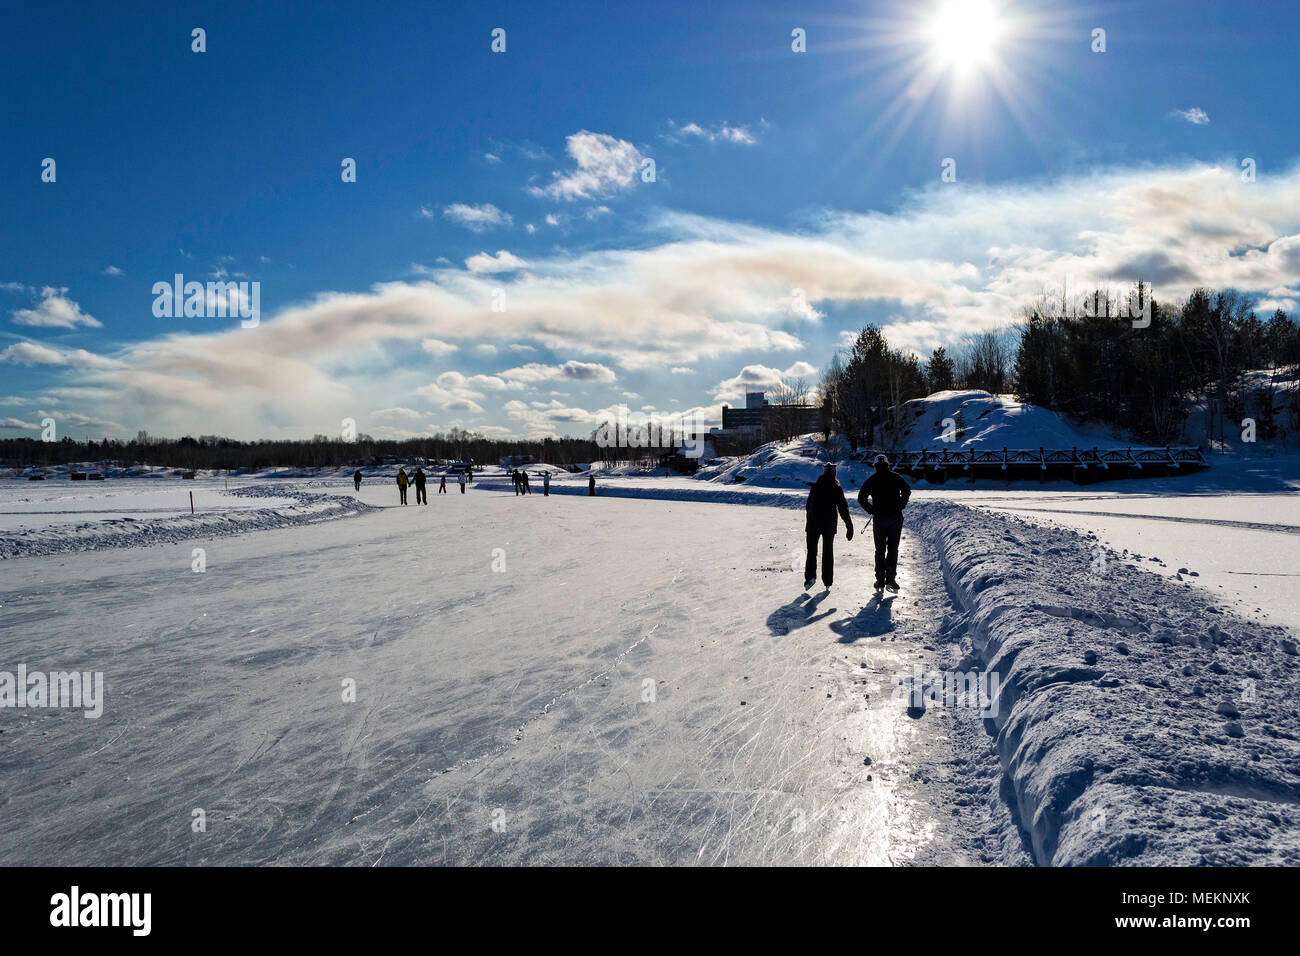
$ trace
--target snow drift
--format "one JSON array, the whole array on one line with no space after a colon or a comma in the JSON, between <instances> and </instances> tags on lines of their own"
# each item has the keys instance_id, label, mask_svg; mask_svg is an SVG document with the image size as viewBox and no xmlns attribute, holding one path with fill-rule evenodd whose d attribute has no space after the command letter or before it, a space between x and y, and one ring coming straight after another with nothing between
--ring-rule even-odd
<instances>
[{"instance_id":1,"label":"snow drift","mask_svg":"<svg viewBox=\"0 0 1300 956\"><path fill-rule=\"evenodd\" d=\"M1089 537L935 502L916 510L917 530L937 546L947 586L965 614L970 666L997 671L1002 689L996 715L988 720L1022 823L1040 865L1300 865L1300 662L1288 631L1227 616L1197 589L1112 559Z\"/></svg>"},{"instance_id":2,"label":"snow drift","mask_svg":"<svg viewBox=\"0 0 1300 956\"><path fill-rule=\"evenodd\" d=\"M265 497L294 500L290 505L219 512L202 512L159 518L139 519L128 517L70 525L55 525L0 534L0 559L64 553L109 548L175 543L198 538L226 536L251 531L302 525L352 516L374 510L354 497L327 495L283 487L256 485L224 492L232 496Z\"/></svg>"}]
</instances>

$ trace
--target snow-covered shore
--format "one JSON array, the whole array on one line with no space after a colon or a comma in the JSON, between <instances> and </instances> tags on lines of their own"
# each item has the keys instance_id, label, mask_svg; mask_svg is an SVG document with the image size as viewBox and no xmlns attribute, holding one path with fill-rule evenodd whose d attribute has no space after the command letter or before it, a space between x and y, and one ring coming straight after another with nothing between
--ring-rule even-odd
<instances>
[{"instance_id":1,"label":"snow-covered shore","mask_svg":"<svg viewBox=\"0 0 1300 956\"><path fill-rule=\"evenodd\" d=\"M351 496L326 495L292 488L255 484L219 493L228 496L275 499L274 504L264 507L252 506L160 515L119 516L90 521L48 522L32 527L0 532L0 559L146 545L172 544L200 538L222 537L257 530L290 527L352 516L371 510L370 506Z\"/></svg>"}]
</instances>

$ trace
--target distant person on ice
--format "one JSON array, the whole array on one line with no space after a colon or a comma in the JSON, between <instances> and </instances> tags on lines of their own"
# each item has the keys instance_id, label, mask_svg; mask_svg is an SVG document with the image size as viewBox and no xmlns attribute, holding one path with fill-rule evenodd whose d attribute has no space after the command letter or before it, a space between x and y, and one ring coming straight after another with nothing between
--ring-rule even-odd
<instances>
[{"instance_id":1,"label":"distant person on ice","mask_svg":"<svg viewBox=\"0 0 1300 956\"><path fill-rule=\"evenodd\" d=\"M543 475L543 496L549 496L549 488L551 476L549 472L545 472Z\"/></svg>"},{"instance_id":2,"label":"distant person on ice","mask_svg":"<svg viewBox=\"0 0 1300 956\"><path fill-rule=\"evenodd\" d=\"M875 591L886 587L895 592L900 589L896 579L898 551L903 525L903 512L910 498L911 489L902 477L891 470L887 457L882 454L875 458L875 472L865 480L858 494L858 502L874 519L873 533L875 546Z\"/></svg>"},{"instance_id":3,"label":"distant person on ice","mask_svg":"<svg viewBox=\"0 0 1300 956\"><path fill-rule=\"evenodd\" d=\"M440 478L439 488L437 493L442 494L447 493L446 484L446 476L444 473Z\"/></svg>"},{"instance_id":4,"label":"distant person on ice","mask_svg":"<svg viewBox=\"0 0 1300 956\"><path fill-rule=\"evenodd\" d=\"M822 550L822 580L827 590L832 586L834 571L833 542L837 532L837 517L843 519L846 527L846 539L852 541L854 532L845 496L836 476L836 464L826 463L822 475L811 486L806 503L806 526L807 556L805 566L805 588L811 587L816 579L818 543L820 539Z\"/></svg>"},{"instance_id":5,"label":"distant person on ice","mask_svg":"<svg viewBox=\"0 0 1300 956\"><path fill-rule=\"evenodd\" d=\"M595 496L596 492L596 482L594 473L589 473L589 496Z\"/></svg>"},{"instance_id":6,"label":"distant person on ice","mask_svg":"<svg viewBox=\"0 0 1300 956\"><path fill-rule=\"evenodd\" d=\"M524 493L531 494L531 490L528 475L526 470L521 472L521 482Z\"/></svg>"},{"instance_id":7,"label":"distant person on ice","mask_svg":"<svg viewBox=\"0 0 1300 956\"><path fill-rule=\"evenodd\" d=\"M417 469L413 476L416 493L417 503L427 504L426 475L418 465Z\"/></svg>"},{"instance_id":8,"label":"distant person on ice","mask_svg":"<svg viewBox=\"0 0 1300 956\"><path fill-rule=\"evenodd\" d=\"M407 495L408 477L403 467L398 473L396 479L399 490L400 500L401 505L407 505Z\"/></svg>"},{"instance_id":9,"label":"distant person on ice","mask_svg":"<svg viewBox=\"0 0 1300 956\"><path fill-rule=\"evenodd\" d=\"M466 476L464 472L461 472L458 476L459 485L461 493L464 494L466 490Z\"/></svg>"},{"instance_id":10,"label":"distant person on ice","mask_svg":"<svg viewBox=\"0 0 1300 956\"><path fill-rule=\"evenodd\" d=\"M362 481L362 474L359 469L354 472L353 478L355 490L359 491Z\"/></svg>"},{"instance_id":11,"label":"distant person on ice","mask_svg":"<svg viewBox=\"0 0 1300 956\"><path fill-rule=\"evenodd\" d=\"M520 495L522 492L520 477L518 469L513 469L511 475L514 492L516 496Z\"/></svg>"}]
</instances>

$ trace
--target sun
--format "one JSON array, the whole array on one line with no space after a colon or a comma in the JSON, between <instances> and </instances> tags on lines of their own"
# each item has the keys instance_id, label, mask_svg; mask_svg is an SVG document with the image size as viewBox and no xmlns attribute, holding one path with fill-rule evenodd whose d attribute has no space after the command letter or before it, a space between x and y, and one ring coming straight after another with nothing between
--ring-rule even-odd
<instances>
[{"instance_id":1,"label":"sun","mask_svg":"<svg viewBox=\"0 0 1300 956\"><path fill-rule=\"evenodd\" d=\"M982 71L996 62L999 44L1005 32L1005 27L996 4L991 0L945 0L938 7L926 25L926 33L936 69L964 75Z\"/></svg>"}]
</instances>

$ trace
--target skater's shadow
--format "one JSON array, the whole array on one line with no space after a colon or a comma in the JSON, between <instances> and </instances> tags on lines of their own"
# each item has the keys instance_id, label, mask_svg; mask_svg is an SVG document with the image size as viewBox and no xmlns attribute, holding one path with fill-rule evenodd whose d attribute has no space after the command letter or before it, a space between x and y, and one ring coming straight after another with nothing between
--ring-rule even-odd
<instances>
[{"instance_id":1,"label":"skater's shadow","mask_svg":"<svg viewBox=\"0 0 1300 956\"><path fill-rule=\"evenodd\" d=\"M825 591L811 598L806 594L802 594L786 605L772 612L767 619L767 625L773 634L781 635L788 634L791 630L807 626L834 613L836 609L832 608L820 614L817 613L820 604L830 593Z\"/></svg>"},{"instance_id":2,"label":"skater's shadow","mask_svg":"<svg viewBox=\"0 0 1300 956\"><path fill-rule=\"evenodd\" d=\"M862 638L879 636L892 632L895 628L895 623L892 618L893 595L884 595L877 593L862 609L856 616L831 623L830 628L841 636L837 640L843 644L851 644Z\"/></svg>"}]
</instances>

